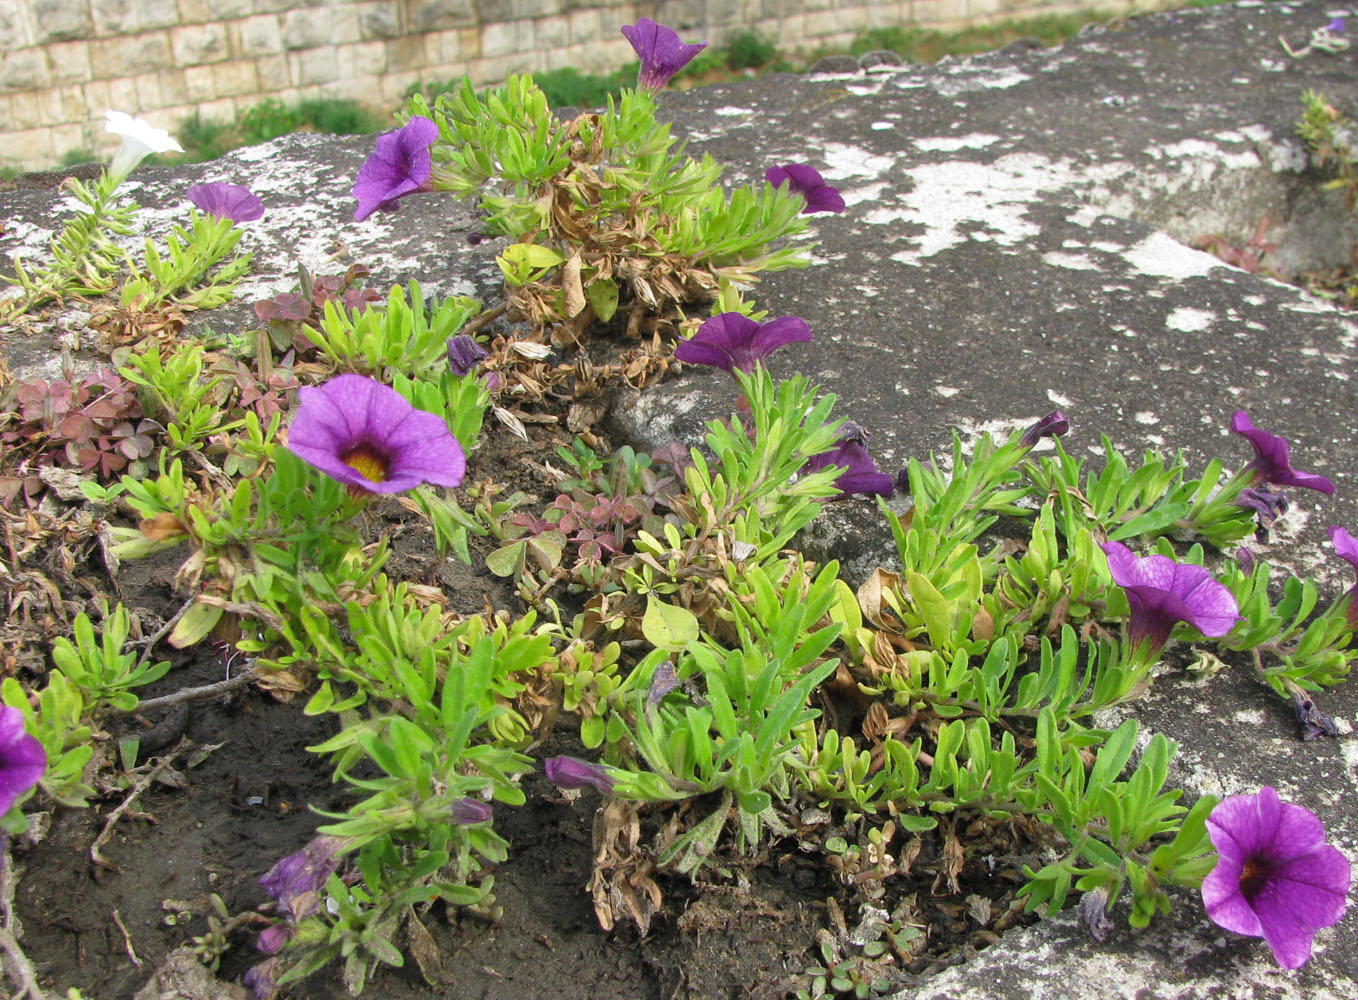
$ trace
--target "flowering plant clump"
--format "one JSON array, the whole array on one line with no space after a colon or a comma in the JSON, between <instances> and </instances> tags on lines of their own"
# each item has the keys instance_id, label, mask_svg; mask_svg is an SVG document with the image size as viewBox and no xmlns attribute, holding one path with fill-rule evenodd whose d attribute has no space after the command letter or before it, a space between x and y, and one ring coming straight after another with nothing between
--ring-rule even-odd
<instances>
[{"instance_id":1,"label":"flowering plant clump","mask_svg":"<svg viewBox=\"0 0 1358 1000\"><path fill-rule=\"evenodd\" d=\"M1201 893L1209 918L1225 929L1248 936L1264 938L1279 965L1295 970L1310 959L1315 932L1339 922L1345 912L1351 880L1351 864L1340 851L1326 843L1324 827L1314 814L1303 807L1280 801L1273 787L1263 787L1257 795L1232 796L1222 800L1207 819L1207 827L1218 856L1217 864L1202 882Z\"/></svg>"},{"instance_id":2,"label":"flowering plant clump","mask_svg":"<svg viewBox=\"0 0 1358 1000\"><path fill-rule=\"evenodd\" d=\"M1209 667L1245 670L1294 710L1301 740L1326 740L1344 728L1323 709L1358 657L1358 584L1323 605L1315 581L1273 577L1265 545L1295 486L1332 493L1331 480L1292 468L1288 442L1235 413L1229 427L1249 440L1254 459L1232 473L1215 459L1195 473L1185 458L1065 449L1072 422L1062 410L1014 421L1015 430L879 471L864 428L835 416L836 401L803 375L774 378L772 352L813 337L803 318L770 316L745 296L761 272L807 264L806 213L844 210L844 199L808 164L775 166L759 184L723 191L716 162L686 157L657 116L655 93L702 47L645 18L623 30L643 62L638 85L605 108L560 121L526 75L479 96L468 83L433 103L413 96L400 131L382 136L353 184L359 222L422 189L477 196L505 283L504 302L427 298L416 279L382 292L358 286L366 268L315 279L301 267L296 290L256 304L263 330L193 333L182 315L222 304L249 264L233 250L263 206L245 187L219 182L190 188L191 220L136 259L78 222L48 285L19 272L29 299L120 290L91 319L118 370L16 383L16 411L0 418L0 497L51 492L23 516L2 574L31 640L0 687L0 801L10 833L30 826L22 808L86 807L95 796L132 789L89 852L94 863L111 826L188 745L168 749L123 718L149 707L140 689L171 674L153 646L218 648L224 680L169 696L160 706L255 685L325 725L311 753L336 787L312 798L322 825L258 864L259 910L229 918L220 899L194 949L212 964L250 924L257 956L243 983L261 1000L333 962L351 994L410 961L430 984L443 980L438 934L456 933L458 910L499 921L495 869L509 858L503 819L536 795L535 810L570 809L585 788L595 810L588 890L601 928L632 922L644 940L675 874L722 883L793 838L861 910L854 932L839 911L803 995L885 993L900 987L900 966L930 961L928 923L967 911L991 933L1024 911L1053 913L1080 894L1080 926L1103 941L1120 900L1137 928L1172 906L1171 886L1198 889L1212 921L1266 941L1280 964L1295 969L1345 910L1350 870L1314 815L1273 793L1187 801L1170 780L1176 743L1130 718L1109 729L1107 710L1145 695L1171 638ZM729 375L739 399L693 445L606 452L590 395L614 372L638 387L676 361ZM122 603L71 611L77 568L97 554L115 580L120 563L172 553L180 610L154 623ZM808 532L834 499L884 519L894 550L852 587ZM495 454L543 487L512 492L492 480L477 450L488 410L517 436ZM135 125L140 144L119 156L88 203L116 223L112 192L141 154L168 139ZM633 338L618 363L588 337L605 332ZM1358 569L1358 542L1333 526L1334 552ZM908 869L922 851L932 868L924 882ZM962 904L963 882L991 893ZM70 636L46 634L70 615Z\"/></svg>"}]
</instances>

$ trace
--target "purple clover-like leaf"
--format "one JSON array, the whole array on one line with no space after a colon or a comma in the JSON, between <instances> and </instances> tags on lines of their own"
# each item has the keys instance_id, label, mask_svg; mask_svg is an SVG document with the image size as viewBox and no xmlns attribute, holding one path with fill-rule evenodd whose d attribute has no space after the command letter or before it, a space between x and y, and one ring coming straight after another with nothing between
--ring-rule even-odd
<instances>
[{"instance_id":1,"label":"purple clover-like leaf","mask_svg":"<svg viewBox=\"0 0 1358 1000\"><path fill-rule=\"evenodd\" d=\"M837 189L825 183L820 173L810 166L803 164L789 163L781 166L776 166L766 171L765 180L776 189L787 183L793 192L802 194L806 204L801 214L813 214L819 212L844 212L846 205Z\"/></svg>"},{"instance_id":2,"label":"purple clover-like leaf","mask_svg":"<svg viewBox=\"0 0 1358 1000\"><path fill-rule=\"evenodd\" d=\"M1024 432L1020 440L1021 445L1028 448L1034 447L1044 437L1054 437L1066 434L1069 430L1069 419L1059 410L1054 410L1027 428Z\"/></svg>"},{"instance_id":3,"label":"purple clover-like leaf","mask_svg":"<svg viewBox=\"0 0 1358 1000\"><path fill-rule=\"evenodd\" d=\"M361 221L377 210L393 208L399 199L424 188L432 172L432 158L430 147L439 135L438 126L428 118L414 116L402 129L379 137L374 152L360 169L353 191L358 203L354 216L354 221Z\"/></svg>"},{"instance_id":4,"label":"purple clover-like leaf","mask_svg":"<svg viewBox=\"0 0 1358 1000\"><path fill-rule=\"evenodd\" d=\"M301 405L288 433L287 449L332 478L360 491L390 494L411 489L423 483L453 488L461 482L466 466L463 450L440 416L413 408L397 391L358 374L341 374L319 387L304 387L298 391Z\"/></svg>"},{"instance_id":5,"label":"purple clover-like leaf","mask_svg":"<svg viewBox=\"0 0 1358 1000\"><path fill-rule=\"evenodd\" d=\"M592 787L605 794L611 793L614 783L606 768L601 765L591 763L567 756L557 756L544 760L544 770L549 780L563 791L579 790L588 787Z\"/></svg>"},{"instance_id":6,"label":"purple clover-like leaf","mask_svg":"<svg viewBox=\"0 0 1358 1000\"><path fill-rule=\"evenodd\" d=\"M1247 936L1263 937L1280 965L1292 970L1308 962L1315 932L1338 922L1344 914L1351 877L1351 865L1341 852L1326 843L1324 829L1318 818L1304 807L1280 801L1274 789L1265 785L1257 795L1232 796L1222 800L1207 819L1207 829L1218 854L1217 866L1204 878L1200 892L1209 918L1225 929Z\"/></svg>"},{"instance_id":7,"label":"purple clover-like leaf","mask_svg":"<svg viewBox=\"0 0 1358 1000\"><path fill-rule=\"evenodd\" d=\"M664 88L673 77L706 46L707 42L695 43L682 43L674 30L642 16L635 25L625 25L620 29L635 51L641 63L638 78L638 86L654 92Z\"/></svg>"},{"instance_id":8,"label":"purple clover-like leaf","mask_svg":"<svg viewBox=\"0 0 1358 1000\"><path fill-rule=\"evenodd\" d=\"M26 730L24 715L19 709L0 705L0 816L8 813L18 799L36 785L46 769L46 753L39 741Z\"/></svg>"},{"instance_id":9,"label":"purple clover-like leaf","mask_svg":"<svg viewBox=\"0 0 1358 1000\"><path fill-rule=\"evenodd\" d=\"M1245 437L1254 449L1255 458L1249 467L1255 470L1255 484L1264 483L1308 488L1327 494L1334 493L1334 484L1322 475L1299 472L1291 467L1289 457L1289 444L1284 438L1271 434L1253 426L1246 411L1237 411L1232 415L1231 430Z\"/></svg>"},{"instance_id":10,"label":"purple clover-like leaf","mask_svg":"<svg viewBox=\"0 0 1358 1000\"><path fill-rule=\"evenodd\" d=\"M1168 641L1173 626L1179 622L1187 623L1206 636L1215 637L1225 635L1240 618L1238 604L1229 590L1214 579L1205 568L1191 564L1180 564L1160 554L1137 558L1123 543L1109 542L1102 545L1114 582L1125 590L1131 612L1127 631L1134 645L1148 639L1156 651Z\"/></svg>"},{"instance_id":11,"label":"purple clover-like leaf","mask_svg":"<svg viewBox=\"0 0 1358 1000\"><path fill-rule=\"evenodd\" d=\"M264 207L260 199L243 186L224 182L211 182L190 186L184 195L201 211L209 215L229 219L236 223L257 220L264 215Z\"/></svg>"},{"instance_id":12,"label":"purple clover-like leaf","mask_svg":"<svg viewBox=\"0 0 1358 1000\"><path fill-rule=\"evenodd\" d=\"M895 490L895 483L892 476L880 472L864 446L857 440L841 440L834 449L812 456L802 467L802 473L812 473L831 466L837 466L845 468L836 479L834 485L844 494L874 494L889 498Z\"/></svg>"},{"instance_id":13,"label":"purple clover-like leaf","mask_svg":"<svg viewBox=\"0 0 1358 1000\"><path fill-rule=\"evenodd\" d=\"M730 372L735 369L751 373L758 362L786 343L811 341L812 333L807 323L798 317L782 317L760 324L738 312L726 312L705 320L693 337L676 345L674 357L681 362L708 365Z\"/></svg>"}]
</instances>

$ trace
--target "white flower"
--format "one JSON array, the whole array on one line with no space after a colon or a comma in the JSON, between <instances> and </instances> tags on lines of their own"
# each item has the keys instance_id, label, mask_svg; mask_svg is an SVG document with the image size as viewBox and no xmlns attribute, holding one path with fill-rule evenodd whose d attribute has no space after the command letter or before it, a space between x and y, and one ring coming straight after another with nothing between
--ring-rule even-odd
<instances>
[{"instance_id":1,"label":"white flower","mask_svg":"<svg viewBox=\"0 0 1358 1000\"><path fill-rule=\"evenodd\" d=\"M109 173L118 185L148 155L154 153L183 152L183 148L165 129L155 128L140 117L133 117L123 112L108 110L106 114L106 131L122 137L122 144L110 164Z\"/></svg>"}]
</instances>

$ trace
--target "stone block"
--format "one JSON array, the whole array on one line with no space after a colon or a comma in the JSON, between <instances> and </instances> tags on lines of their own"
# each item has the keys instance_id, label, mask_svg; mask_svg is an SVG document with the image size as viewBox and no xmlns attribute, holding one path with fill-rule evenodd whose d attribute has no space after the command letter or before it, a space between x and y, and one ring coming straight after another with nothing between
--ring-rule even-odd
<instances>
[{"instance_id":1,"label":"stone block","mask_svg":"<svg viewBox=\"0 0 1358 1000\"><path fill-rule=\"evenodd\" d=\"M49 58L53 82L79 83L91 78L91 68L88 43L84 41L54 43L44 48Z\"/></svg>"},{"instance_id":2,"label":"stone block","mask_svg":"<svg viewBox=\"0 0 1358 1000\"><path fill-rule=\"evenodd\" d=\"M46 52L41 48L36 47L17 50L6 54L0 64L0 91L31 91L50 86L52 79L51 70Z\"/></svg>"},{"instance_id":3,"label":"stone block","mask_svg":"<svg viewBox=\"0 0 1358 1000\"><path fill-rule=\"evenodd\" d=\"M653 19L674 29L680 33L684 41L693 41L686 36L689 29L701 28L709 18L708 0L664 0L656 5ZM730 8L732 4L718 1L712 5L712 13ZM626 23L631 23L630 17Z\"/></svg>"},{"instance_id":4,"label":"stone block","mask_svg":"<svg viewBox=\"0 0 1358 1000\"><path fill-rule=\"evenodd\" d=\"M176 0L137 0L137 27L142 30L171 27L180 24L180 13Z\"/></svg>"},{"instance_id":5,"label":"stone block","mask_svg":"<svg viewBox=\"0 0 1358 1000\"><path fill-rule=\"evenodd\" d=\"M236 119L238 110L237 102L230 98L221 98L216 100L200 103L197 108L201 120L213 122L232 122Z\"/></svg>"},{"instance_id":6,"label":"stone block","mask_svg":"<svg viewBox=\"0 0 1358 1000\"><path fill-rule=\"evenodd\" d=\"M357 6L361 34L364 39L395 38L402 34L400 10L399 5L391 0L376 0L376 2L362 3Z\"/></svg>"},{"instance_id":7,"label":"stone block","mask_svg":"<svg viewBox=\"0 0 1358 1000\"><path fill-rule=\"evenodd\" d=\"M300 87L334 82L338 77L338 61L334 47L309 49L289 54L293 77Z\"/></svg>"},{"instance_id":8,"label":"stone block","mask_svg":"<svg viewBox=\"0 0 1358 1000\"><path fill-rule=\"evenodd\" d=\"M184 71L179 69L161 70L160 81L162 99L167 106L183 105L188 103L187 87L184 78Z\"/></svg>"},{"instance_id":9,"label":"stone block","mask_svg":"<svg viewBox=\"0 0 1358 1000\"><path fill-rule=\"evenodd\" d=\"M38 128L48 124L43 118L36 92L14 94L6 99L9 109L9 121L5 126L7 130L18 130Z\"/></svg>"},{"instance_id":10,"label":"stone block","mask_svg":"<svg viewBox=\"0 0 1358 1000\"><path fill-rule=\"evenodd\" d=\"M190 66L182 69L185 92L188 102L195 104L210 100L215 96L212 70L212 66Z\"/></svg>"},{"instance_id":11,"label":"stone block","mask_svg":"<svg viewBox=\"0 0 1358 1000\"><path fill-rule=\"evenodd\" d=\"M155 32L147 35L117 37L97 40L90 43L90 60L92 73L97 78L113 78L133 73L153 71L173 66L168 32Z\"/></svg>"},{"instance_id":12,"label":"stone block","mask_svg":"<svg viewBox=\"0 0 1358 1000\"><path fill-rule=\"evenodd\" d=\"M137 107L140 112L159 110L165 105L158 73L137 74L132 80L137 96Z\"/></svg>"},{"instance_id":13,"label":"stone block","mask_svg":"<svg viewBox=\"0 0 1358 1000\"><path fill-rule=\"evenodd\" d=\"M88 4L74 3L70 0L33 0L31 10L35 41L40 44L56 41L63 41L87 37L93 26Z\"/></svg>"},{"instance_id":14,"label":"stone block","mask_svg":"<svg viewBox=\"0 0 1358 1000\"><path fill-rule=\"evenodd\" d=\"M480 0L478 8L482 21L487 22L537 18L562 12L563 6L561 0Z\"/></svg>"},{"instance_id":15,"label":"stone block","mask_svg":"<svg viewBox=\"0 0 1358 1000\"><path fill-rule=\"evenodd\" d=\"M395 107L404 102L406 90L423 82L420 72L414 71L388 72L380 80L381 101L384 106Z\"/></svg>"},{"instance_id":16,"label":"stone block","mask_svg":"<svg viewBox=\"0 0 1358 1000\"><path fill-rule=\"evenodd\" d=\"M60 157L54 152L51 144L53 130L48 127L13 131L6 134L4 143L0 145L0 165L21 170L31 170L50 169L57 163Z\"/></svg>"},{"instance_id":17,"label":"stone block","mask_svg":"<svg viewBox=\"0 0 1358 1000\"><path fill-rule=\"evenodd\" d=\"M286 55L277 54L263 57L255 60L258 81L261 92L272 95L291 86L293 82L289 60Z\"/></svg>"},{"instance_id":18,"label":"stone block","mask_svg":"<svg viewBox=\"0 0 1358 1000\"><path fill-rule=\"evenodd\" d=\"M279 18L272 14L254 16L235 22L230 26L235 35L235 51L238 56L252 57L284 51Z\"/></svg>"},{"instance_id":19,"label":"stone block","mask_svg":"<svg viewBox=\"0 0 1358 1000\"><path fill-rule=\"evenodd\" d=\"M360 76L378 76L385 72L387 67L387 45L380 41L372 41L343 46L339 49L343 60L346 54L352 65L352 74ZM437 40L426 38L426 45L437 44ZM350 74L342 72L342 77Z\"/></svg>"},{"instance_id":20,"label":"stone block","mask_svg":"<svg viewBox=\"0 0 1358 1000\"><path fill-rule=\"evenodd\" d=\"M134 33L138 25L138 12L135 0L94 0L89 6L95 34L99 36Z\"/></svg>"},{"instance_id":21,"label":"stone block","mask_svg":"<svg viewBox=\"0 0 1358 1000\"><path fill-rule=\"evenodd\" d=\"M411 33L422 33L428 31L478 24L478 13L470 0L413 0L407 10L407 31Z\"/></svg>"},{"instance_id":22,"label":"stone block","mask_svg":"<svg viewBox=\"0 0 1358 1000\"><path fill-rule=\"evenodd\" d=\"M568 16L570 42L575 43L588 43L598 41L602 36L602 22L599 10L592 9L571 12Z\"/></svg>"},{"instance_id":23,"label":"stone block","mask_svg":"<svg viewBox=\"0 0 1358 1000\"><path fill-rule=\"evenodd\" d=\"M568 17L562 15L537 19L532 22L532 33L535 47L546 55L552 50L566 46L570 40L570 29Z\"/></svg>"},{"instance_id":24,"label":"stone block","mask_svg":"<svg viewBox=\"0 0 1358 1000\"><path fill-rule=\"evenodd\" d=\"M523 22L484 23L481 30L481 49L483 58L493 58L518 54L529 55L533 46L533 35L531 23Z\"/></svg>"},{"instance_id":25,"label":"stone block","mask_svg":"<svg viewBox=\"0 0 1358 1000\"><path fill-rule=\"evenodd\" d=\"M212 67L214 91L218 97L237 97L259 93L258 75L254 61L249 59L241 59L216 64Z\"/></svg>"},{"instance_id":26,"label":"stone block","mask_svg":"<svg viewBox=\"0 0 1358 1000\"><path fill-rule=\"evenodd\" d=\"M441 65L457 62L464 58L463 41L463 30L455 29L431 33L425 36L428 47L428 51L433 57L432 62Z\"/></svg>"},{"instance_id":27,"label":"stone block","mask_svg":"<svg viewBox=\"0 0 1358 1000\"><path fill-rule=\"evenodd\" d=\"M304 9L289 10L283 17L281 33L284 47L289 50L311 49L328 44L330 40L330 11L323 9Z\"/></svg>"},{"instance_id":28,"label":"stone block","mask_svg":"<svg viewBox=\"0 0 1358 1000\"><path fill-rule=\"evenodd\" d=\"M428 64L427 53L424 41L420 36L404 36L383 43L387 50L387 65L391 71L415 71Z\"/></svg>"},{"instance_id":29,"label":"stone block","mask_svg":"<svg viewBox=\"0 0 1358 1000\"><path fill-rule=\"evenodd\" d=\"M83 121L94 115L102 115L106 108L102 107L94 108L89 105L83 87L78 85L69 85L61 89L61 96L64 112L64 118L69 121Z\"/></svg>"},{"instance_id":30,"label":"stone block","mask_svg":"<svg viewBox=\"0 0 1358 1000\"><path fill-rule=\"evenodd\" d=\"M337 6L331 12L327 42L336 45L358 42L362 37L358 11L354 6Z\"/></svg>"},{"instance_id":31,"label":"stone block","mask_svg":"<svg viewBox=\"0 0 1358 1000\"><path fill-rule=\"evenodd\" d=\"M137 97L135 83L132 77L123 77L109 80L109 102L106 107L120 110L137 107ZM159 122L148 118L154 126Z\"/></svg>"},{"instance_id":32,"label":"stone block","mask_svg":"<svg viewBox=\"0 0 1358 1000\"><path fill-rule=\"evenodd\" d=\"M5 38L7 47L20 48L33 44L32 40L28 35L19 0L0 0L0 38Z\"/></svg>"},{"instance_id":33,"label":"stone block","mask_svg":"<svg viewBox=\"0 0 1358 1000\"><path fill-rule=\"evenodd\" d=\"M102 115L103 111L115 107L111 98L111 89L107 81L91 81L84 84L81 88L85 101L86 106L92 110L92 117Z\"/></svg>"},{"instance_id":34,"label":"stone block","mask_svg":"<svg viewBox=\"0 0 1358 1000\"><path fill-rule=\"evenodd\" d=\"M501 85L510 73L537 72L539 68L536 53L524 52L508 56L486 57L470 61L467 67L467 72L475 86Z\"/></svg>"},{"instance_id":35,"label":"stone block","mask_svg":"<svg viewBox=\"0 0 1358 1000\"><path fill-rule=\"evenodd\" d=\"M178 18L176 24L186 24L201 23L210 20L210 15L208 5L208 0L177 0Z\"/></svg>"},{"instance_id":36,"label":"stone block","mask_svg":"<svg viewBox=\"0 0 1358 1000\"><path fill-rule=\"evenodd\" d=\"M227 32L222 24L209 23L171 29L170 35L175 64L181 66L202 65L218 62L229 58L230 54Z\"/></svg>"},{"instance_id":37,"label":"stone block","mask_svg":"<svg viewBox=\"0 0 1358 1000\"><path fill-rule=\"evenodd\" d=\"M208 0L208 7L209 17L215 21L234 19L246 17L254 12L255 6L252 0Z\"/></svg>"}]
</instances>

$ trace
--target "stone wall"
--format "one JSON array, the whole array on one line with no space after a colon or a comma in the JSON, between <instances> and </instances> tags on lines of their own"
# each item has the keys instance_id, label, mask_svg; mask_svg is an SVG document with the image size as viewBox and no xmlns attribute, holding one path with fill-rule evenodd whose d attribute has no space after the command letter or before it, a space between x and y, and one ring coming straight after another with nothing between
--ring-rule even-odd
<instances>
[{"instance_id":1,"label":"stone wall","mask_svg":"<svg viewBox=\"0 0 1358 1000\"><path fill-rule=\"evenodd\" d=\"M570 65L587 71L611 68L634 57L618 28L645 15L682 30L686 38L719 42L736 31L754 26L788 51L848 42L864 28L913 23L932 26L1067 10L1088 5L1070 0L595 0L0 0L0 166L38 168L54 165L69 150L106 150L112 143L100 126L107 107L143 115L155 124L172 129L196 110L204 120L227 120L269 96L287 102L312 97L354 98L381 111L397 108L409 84L469 74L477 84L500 82L508 71L542 71ZM1129 0L1114 0L1104 8L1128 8Z\"/></svg>"}]
</instances>

